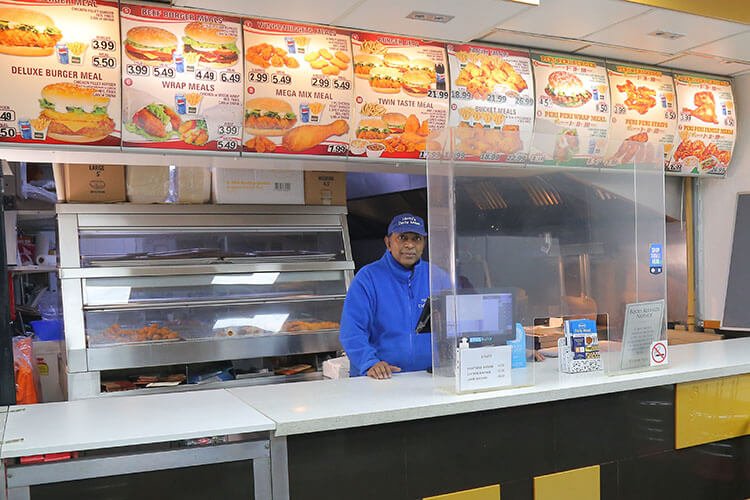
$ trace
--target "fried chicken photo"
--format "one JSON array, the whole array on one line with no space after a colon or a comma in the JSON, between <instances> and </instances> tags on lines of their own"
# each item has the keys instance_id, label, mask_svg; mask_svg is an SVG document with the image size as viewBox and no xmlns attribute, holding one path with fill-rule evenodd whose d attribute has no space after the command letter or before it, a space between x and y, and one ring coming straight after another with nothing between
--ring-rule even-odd
<instances>
[{"instance_id":1,"label":"fried chicken photo","mask_svg":"<svg viewBox=\"0 0 750 500\"><path fill-rule=\"evenodd\" d=\"M349 131L349 127L346 121L342 120L336 120L328 125L302 125L288 131L284 136L282 140L282 145L291 152L301 152L313 148L327 139L332 136L339 136L345 134Z\"/></svg>"},{"instance_id":2,"label":"fried chicken photo","mask_svg":"<svg viewBox=\"0 0 750 500\"><path fill-rule=\"evenodd\" d=\"M627 109L636 111L642 115L649 111L648 110L656 105L656 91L648 87L644 86L636 87L634 83L628 79L624 84L615 86L620 93L626 93L627 97L624 103Z\"/></svg>"},{"instance_id":3,"label":"fried chicken photo","mask_svg":"<svg viewBox=\"0 0 750 500\"><path fill-rule=\"evenodd\" d=\"M704 122L718 124L718 120L715 108L715 101L713 93L709 91L703 91L701 92L697 92L694 96L694 105L698 107L693 110L686 108L683 111Z\"/></svg>"}]
</instances>

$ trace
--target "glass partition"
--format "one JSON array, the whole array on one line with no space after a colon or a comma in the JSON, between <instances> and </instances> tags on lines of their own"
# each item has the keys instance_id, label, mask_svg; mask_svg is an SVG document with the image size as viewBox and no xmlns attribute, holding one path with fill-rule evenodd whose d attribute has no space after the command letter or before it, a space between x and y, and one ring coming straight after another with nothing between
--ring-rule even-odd
<instances>
[{"instance_id":1,"label":"glass partition","mask_svg":"<svg viewBox=\"0 0 750 500\"><path fill-rule=\"evenodd\" d=\"M522 164L462 161L465 156L458 148L465 131L445 130L428 155L429 252L432 265L446 271L448 280L431 279L431 295L434 375L436 383L447 390L460 392L532 385L561 371L597 371L612 374L664 365L651 359L654 342L666 340L666 282L663 258L665 236L664 179L661 146L642 143L618 143L616 158L595 157L592 153L611 150L601 144L587 155L539 158L540 164ZM536 137L534 143L555 145L559 138ZM635 152L623 156L621 150Z\"/></svg>"}]
</instances>

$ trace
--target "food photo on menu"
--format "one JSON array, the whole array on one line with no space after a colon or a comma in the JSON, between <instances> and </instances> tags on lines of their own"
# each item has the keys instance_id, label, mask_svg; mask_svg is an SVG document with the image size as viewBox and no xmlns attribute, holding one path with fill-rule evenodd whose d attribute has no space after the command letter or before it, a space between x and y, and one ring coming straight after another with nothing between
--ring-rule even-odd
<instances>
[{"instance_id":1,"label":"food photo on menu","mask_svg":"<svg viewBox=\"0 0 750 500\"><path fill-rule=\"evenodd\" d=\"M669 157L677 128L677 116L674 85L671 73L654 68L649 68L621 63L608 63L607 69L612 97L612 108L608 146L603 165L610 167L621 165L658 163L660 169L662 161ZM664 158L657 157L659 148L663 148Z\"/></svg>"},{"instance_id":2,"label":"food photo on menu","mask_svg":"<svg viewBox=\"0 0 750 500\"><path fill-rule=\"evenodd\" d=\"M4 78L4 92L0 100L0 142L46 144L70 143L91 146L119 146L119 60L116 41L118 26L116 19L116 4L104 1L79 8L65 4L48 4L3 0L0 4L0 71Z\"/></svg>"},{"instance_id":3,"label":"food photo on menu","mask_svg":"<svg viewBox=\"0 0 750 500\"><path fill-rule=\"evenodd\" d=\"M603 166L606 152L610 122L610 98L607 71L603 61L562 54L551 54L532 52L531 56L536 94L536 105L533 141L528 161L549 165L582 166Z\"/></svg>"},{"instance_id":4,"label":"food photo on menu","mask_svg":"<svg viewBox=\"0 0 750 500\"><path fill-rule=\"evenodd\" d=\"M353 36L355 91L355 112L356 122L350 147L351 155L372 158L386 157L407 158L426 158L429 151L440 155L442 144L434 138L447 126L449 92L446 77L447 64L444 46L435 43L400 37L370 33L358 33Z\"/></svg>"},{"instance_id":5,"label":"food photo on menu","mask_svg":"<svg viewBox=\"0 0 750 500\"><path fill-rule=\"evenodd\" d=\"M330 27L259 19L246 19L243 24L245 69L244 151L255 153L293 154L342 156L348 154L353 94L353 69L350 37L348 32Z\"/></svg>"},{"instance_id":6,"label":"food photo on menu","mask_svg":"<svg viewBox=\"0 0 750 500\"><path fill-rule=\"evenodd\" d=\"M675 74L674 79L679 111L677 120L678 124L674 150L666 165L666 171L686 175L725 175L732 156L736 133L735 105L730 81L724 78L689 74Z\"/></svg>"},{"instance_id":7,"label":"food photo on menu","mask_svg":"<svg viewBox=\"0 0 750 500\"><path fill-rule=\"evenodd\" d=\"M197 12L162 8L147 9L141 6L125 5L122 10L123 54L123 109L124 147L218 151L237 153L241 150L242 129L241 116L242 74L239 19Z\"/></svg>"},{"instance_id":8,"label":"food photo on menu","mask_svg":"<svg viewBox=\"0 0 750 500\"><path fill-rule=\"evenodd\" d=\"M451 105L449 121L453 131L454 143L454 160L460 160L521 163L526 161L533 131L534 100L529 52L518 49L493 46L449 44L447 48L451 79Z\"/></svg>"}]
</instances>

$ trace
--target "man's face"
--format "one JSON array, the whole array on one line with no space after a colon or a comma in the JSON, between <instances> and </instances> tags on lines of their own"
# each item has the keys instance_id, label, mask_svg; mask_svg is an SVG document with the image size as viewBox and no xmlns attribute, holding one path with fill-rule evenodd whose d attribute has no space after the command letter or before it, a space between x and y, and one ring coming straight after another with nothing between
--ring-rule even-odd
<instances>
[{"instance_id":1,"label":"man's face","mask_svg":"<svg viewBox=\"0 0 750 500\"><path fill-rule=\"evenodd\" d=\"M420 259L424 250L426 238L418 234L410 232L404 233L393 233L385 238L385 243L389 251L396 261L406 268L412 268Z\"/></svg>"}]
</instances>

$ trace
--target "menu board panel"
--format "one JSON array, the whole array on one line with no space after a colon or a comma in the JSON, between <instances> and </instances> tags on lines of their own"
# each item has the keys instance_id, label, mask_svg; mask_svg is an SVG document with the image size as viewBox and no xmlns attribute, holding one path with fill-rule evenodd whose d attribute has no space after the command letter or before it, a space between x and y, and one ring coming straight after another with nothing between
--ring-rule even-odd
<instances>
[{"instance_id":1,"label":"menu board panel","mask_svg":"<svg viewBox=\"0 0 750 500\"><path fill-rule=\"evenodd\" d=\"M523 163L527 161L533 131L534 115L534 92L529 51L493 46L469 45L447 45L450 72L451 101L449 122L454 134L454 155L456 160L489 161Z\"/></svg>"},{"instance_id":2,"label":"menu board panel","mask_svg":"<svg viewBox=\"0 0 750 500\"><path fill-rule=\"evenodd\" d=\"M610 87L612 94L612 112L608 146L605 161L605 166L614 166L633 162L640 163L649 163L657 161L656 155L657 145L663 145L665 161L669 158L677 126L677 116L674 84L671 74L659 70L617 63L607 64Z\"/></svg>"},{"instance_id":3,"label":"menu board panel","mask_svg":"<svg viewBox=\"0 0 750 500\"><path fill-rule=\"evenodd\" d=\"M120 146L120 78L119 25L117 15L117 2L102 1L78 2L0 0L0 72L4 89L0 97L0 142L31 146L67 144L86 146Z\"/></svg>"},{"instance_id":4,"label":"menu board panel","mask_svg":"<svg viewBox=\"0 0 750 500\"><path fill-rule=\"evenodd\" d=\"M244 151L252 152L315 155L346 155L349 148L349 133L354 93L351 42L348 32L328 27L258 19L244 19L244 34L245 74Z\"/></svg>"},{"instance_id":5,"label":"menu board panel","mask_svg":"<svg viewBox=\"0 0 750 500\"><path fill-rule=\"evenodd\" d=\"M725 175L733 150L736 133L736 121L734 100L730 80L719 77L703 76L675 73L674 78L679 111L678 118L678 131L671 157L666 166L666 171L686 175Z\"/></svg>"},{"instance_id":6,"label":"menu board panel","mask_svg":"<svg viewBox=\"0 0 750 500\"><path fill-rule=\"evenodd\" d=\"M121 4L121 30L123 41L123 97L122 114L124 147L198 151L213 151L239 153L241 146L242 93L241 28L240 19L216 14L130 4Z\"/></svg>"},{"instance_id":7,"label":"menu board panel","mask_svg":"<svg viewBox=\"0 0 750 500\"><path fill-rule=\"evenodd\" d=\"M546 165L583 166L599 166L603 164L609 125L610 100L606 69L602 62L573 56L531 52L534 75L537 107L533 141L529 161Z\"/></svg>"},{"instance_id":8,"label":"menu board panel","mask_svg":"<svg viewBox=\"0 0 750 500\"><path fill-rule=\"evenodd\" d=\"M355 82L355 103L353 137L350 148L350 155L373 158L426 158L428 151L439 156L441 145L430 138L431 133L440 131L446 127L448 118L449 88L445 73L448 64L444 45L439 43L390 35L362 32L352 33L352 39Z\"/></svg>"}]
</instances>

